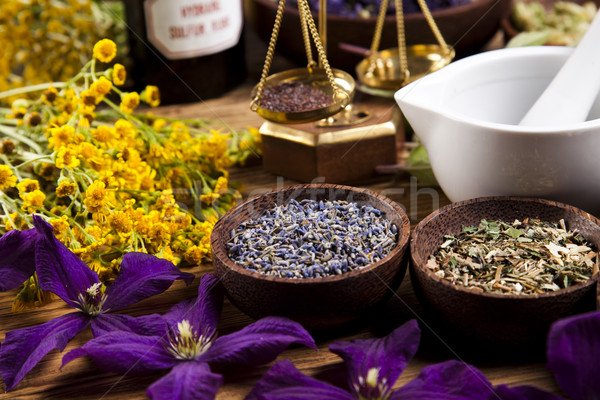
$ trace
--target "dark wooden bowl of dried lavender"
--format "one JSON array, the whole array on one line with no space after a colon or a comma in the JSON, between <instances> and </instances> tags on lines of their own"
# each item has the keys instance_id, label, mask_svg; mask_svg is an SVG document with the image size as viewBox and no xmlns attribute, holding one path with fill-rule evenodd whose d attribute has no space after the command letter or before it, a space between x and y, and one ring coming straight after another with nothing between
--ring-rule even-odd
<instances>
[{"instance_id":1,"label":"dark wooden bowl of dried lavender","mask_svg":"<svg viewBox=\"0 0 600 400\"><path fill-rule=\"evenodd\" d=\"M340 327L356 319L369 309L383 302L393 294L403 279L407 268L407 252L410 234L410 222L404 210L395 202L370 190L331 184L308 184L291 186L254 197L230 210L216 223L211 236L211 243L214 267L223 284L230 301L253 319L271 315L285 316L299 322L308 330L319 331Z\"/></svg>"},{"instance_id":2,"label":"dark wooden bowl of dried lavender","mask_svg":"<svg viewBox=\"0 0 600 400\"><path fill-rule=\"evenodd\" d=\"M540 199L511 197L486 197L451 204L432 213L416 226L411 239L411 253L410 276L416 293L436 331L443 340L467 351L472 350L476 353L543 354L548 328L557 319L578 313L594 310L596 306L596 289L598 278L598 249L600 245L600 220L581 210L562 203Z\"/></svg>"}]
</instances>

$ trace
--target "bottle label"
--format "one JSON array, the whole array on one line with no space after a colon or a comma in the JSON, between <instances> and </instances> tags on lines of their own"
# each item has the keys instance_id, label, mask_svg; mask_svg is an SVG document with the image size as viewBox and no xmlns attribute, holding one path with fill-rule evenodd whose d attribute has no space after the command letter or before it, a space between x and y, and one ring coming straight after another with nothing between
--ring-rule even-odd
<instances>
[{"instance_id":1,"label":"bottle label","mask_svg":"<svg viewBox=\"0 0 600 400\"><path fill-rule=\"evenodd\" d=\"M148 40L168 59L179 59L196 57L218 53L234 46L239 42L243 25L242 0L146 0L144 4Z\"/></svg>"}]
</instances>

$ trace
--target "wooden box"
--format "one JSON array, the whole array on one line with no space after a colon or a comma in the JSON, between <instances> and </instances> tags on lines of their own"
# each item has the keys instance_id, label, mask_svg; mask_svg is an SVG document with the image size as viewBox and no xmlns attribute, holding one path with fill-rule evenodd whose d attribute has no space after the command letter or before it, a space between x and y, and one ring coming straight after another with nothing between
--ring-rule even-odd
<instances>
[{"instance_id":1,"label":"wooden box","mask_svg":"<svg viewBox=\"0 0 600 400\"><path fill-rule=\"evenodd\" d=\"M402 118L400 110L393 100L368 96L361 100L355 99L352 108L354 113L365 113L369 114L363 121L353 125L337 126L319 126L319 123L288 124L279 124L267 121L260 128L263 147L263 168L271 173L301 182L353 183L370 181L382 177L375 172L377 165L397 164L397 143L402 129Z\"/></svg>"}]
</instances>

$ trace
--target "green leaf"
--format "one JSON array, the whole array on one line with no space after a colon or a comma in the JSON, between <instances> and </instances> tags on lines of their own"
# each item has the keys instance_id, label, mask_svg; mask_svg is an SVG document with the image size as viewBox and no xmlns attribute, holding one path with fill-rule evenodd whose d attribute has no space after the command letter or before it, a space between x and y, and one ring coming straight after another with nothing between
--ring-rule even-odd
<instances>
[{"instance_id":1,"label":"green leaf","mask_svg":"<svg viewBox=\"0 0 600 400\"><path fill-rule=\"evenodd\" d=\"M525 234L522 230L512 227L505 231L505 234L509 236L514 239L516 239L521 236Z\"/></svg>"},{"instance_id":2,"label":"green leaf","mask_svg":"<svg viewBox=\"0 0 600 400\"><path fill-rule=\"evenodd\" d=\"M473 233L477 232L478 228L474 226L464 226L462 230L465 233Z\"/></svg>"}]
</instances>

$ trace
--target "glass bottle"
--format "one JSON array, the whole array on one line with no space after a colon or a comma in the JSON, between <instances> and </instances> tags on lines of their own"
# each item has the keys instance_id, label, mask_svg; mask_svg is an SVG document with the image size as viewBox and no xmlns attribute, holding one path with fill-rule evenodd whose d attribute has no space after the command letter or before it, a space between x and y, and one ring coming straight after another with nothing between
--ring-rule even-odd
<instances>
[{"instance_id":1,"label":"glass bottle","mask_svg":"<svg viewBox=\"0 0 600 400\"><path fill-rule=\"evenodd\" d=\"M219 96L243 82L246 76L245 53L243 34L243 9L242 0L124 0L126 16L129 33L130 54L133 64L130 75L137 90L141 90L147 85L154 85L159 88L161 95L161 104L167 104L196 102Z\"/></svg>"}]
</instances>

